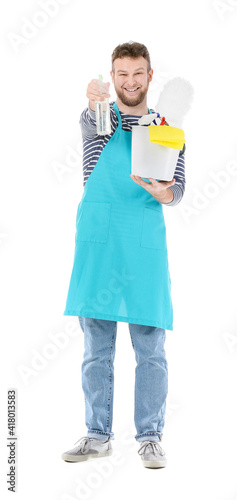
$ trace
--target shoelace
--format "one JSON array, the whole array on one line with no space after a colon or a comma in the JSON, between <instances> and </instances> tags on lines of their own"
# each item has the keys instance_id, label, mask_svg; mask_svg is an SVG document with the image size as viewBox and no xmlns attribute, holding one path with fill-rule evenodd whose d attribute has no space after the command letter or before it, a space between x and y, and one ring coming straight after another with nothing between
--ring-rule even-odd
<instances>
[{"instance_id":1,"label":"shoelace","mask_svg":"<svg viewBox=\"0 0 237 500\"><path fill-rule=\"evenodd\" d=\"M146 452L148 448L148 451L150 446L151 448L151 450L154 454L154 456L157 450L159 454L163 456L165 453L161 447L158 442L150 441L146 441L140 448L138 451L138 454L142 455L141 454Z\"/></svg>"},{"instance_id":2,"label":"shoelace","mask_svg":"<svg viewBox=\"0 0 237 500\"><path fill-rule=\"evenodd\" d=\"M86 452L88 448L88 444L90 440L90 438L88 437L84 437L80 438L76 443L73 444L76 445L77 443L81 443L79 444L79 448L82 453L85 453Z\"/></svg>"},{"instance_id":3,"label":"shoelace","mask_svg":"<svg viewBox=\"0 0 237 500\"><path fill-rule=\"evenodd\" d=\"M82 453L86 453L86 452L88 449L88 445L90 441L92 438L87 437L83 437L81 438L75 443L73 444L76 445L77 443L81 443L79 444L79 448ZM110 437L109 438L110 440Z\"/></svg>"}]
</instances>

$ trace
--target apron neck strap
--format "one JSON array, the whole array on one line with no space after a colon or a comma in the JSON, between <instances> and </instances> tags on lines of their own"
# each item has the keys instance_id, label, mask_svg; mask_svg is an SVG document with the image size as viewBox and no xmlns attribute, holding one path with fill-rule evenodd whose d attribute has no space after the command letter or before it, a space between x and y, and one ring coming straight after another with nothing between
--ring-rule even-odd
<instances>
[{"instance_id":1,"label":"apron neck strap","mask_svg":"<svg viewBox=\"0 0 237 500\"><path fill-rule=\"evenodd\" d=\"M115 101L113 104L113 106L115 111L118 118L118 127L122 129L122 122L120 113L117 105Z\"/></svg>"}]
</instances>

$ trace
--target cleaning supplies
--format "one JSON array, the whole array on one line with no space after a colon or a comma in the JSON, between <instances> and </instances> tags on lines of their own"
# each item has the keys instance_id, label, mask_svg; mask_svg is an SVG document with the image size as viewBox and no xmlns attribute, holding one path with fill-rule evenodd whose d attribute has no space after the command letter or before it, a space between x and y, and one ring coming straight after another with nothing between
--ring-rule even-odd
<instances>
[{"instance_id":1,"label":"cleaning supplies","mask_svg":"<svg viewBox=\"0 0 237 500\"><path fill-rule=\"evenodd\" d=\"M168 126L156 126L150 125L152 126L148 126L149 134L149 138L151 142L174 149L182 150L184 145L185 141L184 131L180 128Z\"/></svg>"},{"instance_id":2,"label":"cleaning supplies","mask_svg":"<svg viewBox=\"0 0 237 500\"><path fill-rule=\"evenodd\" d=\"M106 135L111 134L110 110L109 100L110 99L106 98L105 97L104 101L95 101L96 125L97 123L97 134L100 135ZM103 83L103 79L102 75L99 75L99 81ZM101 90L105 89L104 88L101 84ZM101 91L101 95L104 93Z\"/></svg>"},{"instance_id":3,"label":"cleaning supplies","mask_svg":"<svg viewBox=\"0 0 237 500\"><path fill-rule=\"evenodd\" d=\"M190 108L193 97L193 89L190 83L182 78L177 77L167 82L162 91L155 109L156 112L141 117L138 122L140 126L148 126L149 132L149 138L151 142L174 149L182 150L185 142L184 131L180 128L184 117ZM156 123L159 118L160 123ZM161 125L170 125L165 127Z\"/></svg>"},{"instance_id":4,"label":"cleaning supplies","mask_svg":"<svg viewBox=\"0 0 237 500\"><path fill-rule=\"evenodd\" d=\"M194 92L193 88L190 82L180 77L177 77L170 80L165 84L163 89L159 97L155 110L157 112L167 120L168 124L177 127L181 127L185 116L189 110L191 106L193 100Z\"/></svg>"}]
</instances>

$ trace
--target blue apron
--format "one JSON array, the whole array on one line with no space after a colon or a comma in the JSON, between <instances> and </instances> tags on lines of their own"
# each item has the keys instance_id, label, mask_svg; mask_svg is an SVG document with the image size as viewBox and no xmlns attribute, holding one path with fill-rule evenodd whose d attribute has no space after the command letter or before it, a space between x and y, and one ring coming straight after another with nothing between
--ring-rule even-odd
<instances>
[{"instance_id":1,"label":"blue apron","mask_svg":"<svg viewBox=\"0 0 237 500\"><path fill-rule=\"evenodd\" d=\"M162 205L146 190L131 179L131 140L132 132L123 130L121 118L116 102L113 106L118 118L118 127L104 148L94 168L86 182L82 198L77 209L74 259L64 315L103 319L153 326L173 330L173 313L170 286L165 224Z\"/></svg>"}]
</instances>

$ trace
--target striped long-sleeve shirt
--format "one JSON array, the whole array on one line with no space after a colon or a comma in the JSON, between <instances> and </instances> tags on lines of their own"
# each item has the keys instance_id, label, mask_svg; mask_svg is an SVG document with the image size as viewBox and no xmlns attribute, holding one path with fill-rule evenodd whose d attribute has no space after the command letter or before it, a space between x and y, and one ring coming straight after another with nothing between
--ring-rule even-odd
<instances>
[{"instance_id":1,"label":"striped long-sleeve shirt","mask_svg":"<svg viewBox=\"0 0 237 500\"><path fill-rule=\"evenodd\" d=\"M111 131L110 135L101 136L97 135L95 111L91 110L88 106L82 113L80 119L80 124L82 132L83 146L83 186L85 186L87 180L98 160L102 151L114 133L118 125L118 119L115 111L113 107L113 101L110 105ZM175 205L180 202L183 196L185 188L185 146L184 149L180 152L177 163L174 175L175 180L175 184L169 188L173 191L173 200L165 205ZM132 130L132 126L137 125L140 117L124 113L120 111L123 130L130 131Z\"/></svg>"}]
</instances>

